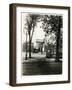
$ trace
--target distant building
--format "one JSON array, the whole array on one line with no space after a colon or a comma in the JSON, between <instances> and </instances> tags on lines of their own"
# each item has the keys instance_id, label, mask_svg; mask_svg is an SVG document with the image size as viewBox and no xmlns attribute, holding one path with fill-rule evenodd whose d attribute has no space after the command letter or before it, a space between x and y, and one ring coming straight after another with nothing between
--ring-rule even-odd
<instances>
[{"instance_id":1,"label":"distant building","mask_svg":"<svg viewBox=\"0 0 72 90\"><path fill-rule=\"evenodd\" d=\"M44 40L42 39L37 39L36 42L36 47L38 48L39 52L43 53L44 51Z\"/></svg>"}]
</instances>

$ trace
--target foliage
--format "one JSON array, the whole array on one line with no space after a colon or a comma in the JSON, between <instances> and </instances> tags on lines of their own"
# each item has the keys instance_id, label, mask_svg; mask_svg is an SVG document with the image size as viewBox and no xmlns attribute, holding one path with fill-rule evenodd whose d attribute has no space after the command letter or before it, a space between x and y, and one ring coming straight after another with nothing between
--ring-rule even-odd
<instances>
[{"instance_id":1,"label":"foliage","mask_svg":"<svg viewBox=\"0 0 72 90\"><path fill-rule=\"evenodd\" d=\"M30 37L30 40L32 40L33 35L35 26L36 26L39 16L39 15L34 14L36 15L32 14L28 14L26 17L25 29L27 30ZM31 32L32 32L32 33L31 34Z\"/></svg>"},{"instance_id":2,"label":"foliage","mask_svg":"<svg viewBox=\"0 0 72 90\"><path fill-rule=\"evenodd\" d=\"M43 21L42 26L42 27L46 33L53 32L57 32L58 28L62 28L62 16L54 15L45 15L42 21Z\"/></svg>"}]
</instances>

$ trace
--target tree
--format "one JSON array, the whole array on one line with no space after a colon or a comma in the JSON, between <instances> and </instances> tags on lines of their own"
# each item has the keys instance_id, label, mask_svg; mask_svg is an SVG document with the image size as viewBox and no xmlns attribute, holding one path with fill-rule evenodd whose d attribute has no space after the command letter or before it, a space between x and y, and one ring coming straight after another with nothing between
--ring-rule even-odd
<instances>
[{"instance_id":1,"label":"tree","mask_svg":"<svg viewBox=\"0 0 72 90\"><path fill-rule=\"evenodd\" d=\"M54 15L45 15L43 19L42 27L46 33L47 34L51 33L55 33L56 37L56 61L60 60L59 59L59 44L62 44L62 42L60 42L60 39L63 39L59 37L61 36L60 33L61 35L62 22L62 16Z\"/></svg>"},{"instance_id":2,"label":"tree","mask_svg":"<svg viewBox=\"0 0 72 90\"><path fill-rule=\"evenodd\" d=\"M26 16L26 20L25 27L28 32L29 38L29 58L31 58L31 47L32 39L35 27L37 23L39 16L40 15L33 14L29 14Z\"/></svg>"}]
</instances>

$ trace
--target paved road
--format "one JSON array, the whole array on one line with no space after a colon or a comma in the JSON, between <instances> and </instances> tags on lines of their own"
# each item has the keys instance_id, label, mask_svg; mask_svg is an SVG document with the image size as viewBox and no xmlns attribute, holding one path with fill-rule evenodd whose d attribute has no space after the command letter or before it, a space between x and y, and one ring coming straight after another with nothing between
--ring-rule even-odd
<instances>
[{"instance_id":1,"label":"paved road","mask_svg":"<svg viewBox=\"0 0 72 90\"><path fill-rule=\"evenodd\" d=\"M45 75L52 74L50 75L58 74L62 74L62 61L58 62L52 61L51 62L46 60L44 60L40 59L42 60L32 61L33 62L29 61L23 62L23 68L22 72L23 70L23 75Z\"/></svg>"}]
</instances>

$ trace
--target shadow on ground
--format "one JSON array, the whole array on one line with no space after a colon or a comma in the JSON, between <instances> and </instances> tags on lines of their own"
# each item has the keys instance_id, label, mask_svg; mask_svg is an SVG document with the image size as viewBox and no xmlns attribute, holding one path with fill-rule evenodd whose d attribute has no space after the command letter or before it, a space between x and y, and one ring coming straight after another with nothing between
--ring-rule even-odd
<instances>
[{"instance_id":1,"label":"shadow on ground","mask_svg":"<svg viewBox=\"0 0 72 90\"><path fill-rule=\"evenodd\" d=\"M38 60L34 62L24 62L23 65L23 71L22 69L23 75L51 75L58 74L62 74L62 61L58 62L52 61L51 62L43 60Z\"/></svg>"}]
</instances>

